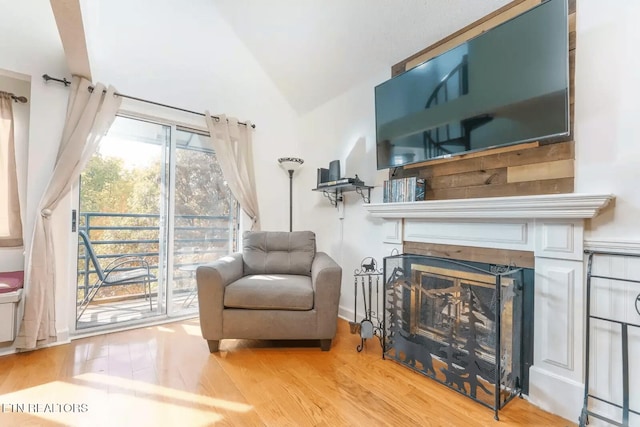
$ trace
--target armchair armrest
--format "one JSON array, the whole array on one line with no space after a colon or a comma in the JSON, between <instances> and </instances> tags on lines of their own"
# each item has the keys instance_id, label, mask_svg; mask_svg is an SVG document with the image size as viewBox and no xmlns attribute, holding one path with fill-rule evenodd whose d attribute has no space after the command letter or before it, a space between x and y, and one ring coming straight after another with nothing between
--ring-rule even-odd
<instances>
[{"instance_id":1,"label":"armchair armrest","mask_svg":"<svg viewBox=\"0 0 640 427\"><path fill-rule=\"evenodd\" d=\"M342 268L327 254L323 252L317 252L313 261L311 271L312 283L314 290L314 306L318 313L318 323L319 334L324 338L328 339L334 337L336 332L337 320L340 296L342 275Z\"/></svg>"},{"instance_id":2,"label":"armchair armrest","mask_svg":"<svg viewBox=\"0 0 640 427\"><path fill-rule=\"evenodd\" d=\"M199 266L196 271L196 279L198 295L198 301L200 313L200 324L203 336L206 340L220 340L222 337L222 313L224 306L224 288L229 284L243 276L243 262L241 253L235 253L224 257L212 263Z\"/></svg>"}]
</instances>

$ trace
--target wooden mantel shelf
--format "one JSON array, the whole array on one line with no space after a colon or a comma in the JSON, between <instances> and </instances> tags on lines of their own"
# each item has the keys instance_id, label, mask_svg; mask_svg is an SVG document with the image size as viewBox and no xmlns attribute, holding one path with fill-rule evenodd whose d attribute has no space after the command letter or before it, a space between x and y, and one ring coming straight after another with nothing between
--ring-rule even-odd
<instances>
[{"instance_id":1,"label":"wooden mantel shelf","mask_svg":"<svg viewBox=\"0 0 640 427\"><path fill-rule=\"evenodd\" d=\"M362 206L374 217L383 218L448 219L454 218L473 219L504 218L528 218L563 219L593 218L616 197L610 194L599 194L569 193L564 194L502 197L425 201L419 202L366 204Z\"/></svg>"}]
</instances>

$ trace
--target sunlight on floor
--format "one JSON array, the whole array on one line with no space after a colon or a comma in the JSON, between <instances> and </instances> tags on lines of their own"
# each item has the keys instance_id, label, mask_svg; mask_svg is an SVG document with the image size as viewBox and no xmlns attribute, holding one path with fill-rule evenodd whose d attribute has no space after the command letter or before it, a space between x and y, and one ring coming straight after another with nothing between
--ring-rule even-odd
<instances>
[{"instance_id":1,"label":"sunlight on floor","mask_svg":"<svg viewBox=\"0 0 640 427\"><path fill-rule=\"evenodd\" d=\"M202 333L199 324L194 325L184 324L182 325L181 325L183 330L189 335L191 336L202 337Z\"/></svg>"},{"instance_id":2,"label":"sunlight on floor","mask_svg":"<svg viewBox=\"0 0 640 427\"><path fill-rule=\"evenodd\" d=\"M2 395L0 405L0 420L2 425L44 425L87 426L152 426L175 425L204 426L223 420L226 412L249 412L254 408L246 404L204 396L192 393L137 381L93 373L89 373L76 376L70 382L56 381L12 393Z\"/></svg>"},{"instance_id":3,"label":"sunlight on floor","mask_svg":"<svg viewBox=\"0 0 640 427\"><path fill-rule=\"evenodd\" d=\"M87 373L74 377L74 379L83 381L96 383L109 386L115 386L123 389L151 395L155 395L167 398L185 401L203 405L215 407L236 412L247 412L254 408L246 404L228 401L205 396L161 386L133 380L94 373Z\"/></svg>"}]
</instances>

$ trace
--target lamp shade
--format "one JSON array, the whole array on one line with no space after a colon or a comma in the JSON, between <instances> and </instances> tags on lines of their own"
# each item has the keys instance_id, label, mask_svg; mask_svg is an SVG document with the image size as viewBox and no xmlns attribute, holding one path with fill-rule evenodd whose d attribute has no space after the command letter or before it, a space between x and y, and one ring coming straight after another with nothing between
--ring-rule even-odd
<instances>
[{"instance_id":1,"label":"lamp shade","mask_svg":"<svg viewBox=\"0 0 640 427\"><path fill-rule=\"evenodd\" d=\"M291 171L295 171L299 169L305 161L301 159L293 157L283 157L278 159L278 161L280 165L284 170Z\"/></svg>"}]
</instances>

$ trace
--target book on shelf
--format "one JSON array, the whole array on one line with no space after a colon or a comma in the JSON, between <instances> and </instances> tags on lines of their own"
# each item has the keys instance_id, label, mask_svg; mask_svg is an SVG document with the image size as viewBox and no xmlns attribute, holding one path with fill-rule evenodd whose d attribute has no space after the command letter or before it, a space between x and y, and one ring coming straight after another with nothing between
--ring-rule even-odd
<instances>
[{"instance_id":1,"label":"book on shelf","mask_svg":"<svg viewBox=\"0 0 640 427\"><path fill-rule=\"evenodd\" d=\"M317 171L317 187L319 187L329 181L329 170L325 168L318 168Z\"/></svg>"},{"instance_id":2,"label":"book on shelf","mask_svg":"<svg viewBox=\"0 0 640 427\"><path fill-rule=\"evenodd\" d=\"M383 203L393 203L404 202L425 201L426 181L424 178L412 177L407 178L400 178L388 180L385 180L383 184Z\"/></svg>"},{"instance_id":3,"label":"book on shelf","mask_svg":"<svg viewBox=\"0 0 640 427\"><path fill-rule=\"evenodd\" d=\"M362 183L361 181L356 181L356 179L354 178L341 178L341 179L324 182L319 183L317 186L319 188L337 185L345 184Z\"/></svg>"}]
</instances>

